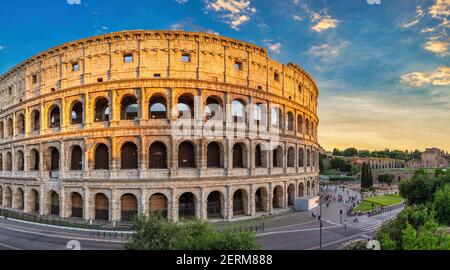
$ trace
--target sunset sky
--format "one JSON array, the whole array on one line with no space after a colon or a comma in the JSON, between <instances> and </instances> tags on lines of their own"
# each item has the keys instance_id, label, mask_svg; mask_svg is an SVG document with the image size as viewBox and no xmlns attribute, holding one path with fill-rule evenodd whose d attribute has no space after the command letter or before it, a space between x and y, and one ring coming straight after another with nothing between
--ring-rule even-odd
<instances>
[{"instance_id":1,"label":"sunset sky","mask_svg":"<svg viewBox=\"0 0 450 270\"><path fill-rule=\"evenodd\" d=\"M51 0L47 1L2 1L0 12L0 74L27 58L56 45L86 37L116 31L140 29L182 29L188 31L206 31L253 43L269 49L271 57L284 63L295 62L305 68L316 80L320 89L319 106L319 141L325 149L353 147L372 150L388 148L401 150L432 147L438 147L450 152L450 65L449 38L447 33L450 29L450 0L203 0L126 0Z\"/></svg>"}]
</instances>

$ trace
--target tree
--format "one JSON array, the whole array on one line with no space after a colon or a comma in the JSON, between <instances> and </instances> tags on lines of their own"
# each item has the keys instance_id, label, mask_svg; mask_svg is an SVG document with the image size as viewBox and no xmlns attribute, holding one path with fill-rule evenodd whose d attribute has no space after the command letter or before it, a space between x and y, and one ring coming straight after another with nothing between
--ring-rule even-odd
<instances>
[{"instance_id":1,"label":"tree","mask_svg":"<svg viewBox=\"0 0 450 270\"><path fill-rule=\"evenodd\" d=\"M370 164L365 163L364 162L362 166L361 177L361 187L364 188L369 188L373 186L373 181L372 174L370 166Z\"/></svg>"},{"instance_id":2,"label":"tree","mask_svg":"<svg viewBox=\"0 0 450 270\"><path fill-rule=\"evenodd\" d=\"M319 169L322 173L325 169L324 162L325 156L321 154L319 156Z\"/></svg>"},{"instance_id":3,"label":"tree","mask_svg":"<svg viewBox=\"0 0 450 270\"><path fill-rule=\"evenodd\" d=\"M434 198L433 207L436 213L437 220L441 223L450 226L450 185L446 185L442 188L441 188L435 193Z\"/></svg>"},{"instance_id":4,"label":"tree","mask_svg":"<svg viewBox=\"0 0 450 270\"><path fill-rule=\"evenodd\" d=\"M146 215L140 215L135 218L134 225L135 235L134 233L124 247L129 250L257 250L261 248L256 242L255 235L249 232L239 233L234 233L230 231L219 232L212 229L210 224L203 221L197 220L181 223L176 223L168 220L160 216L154 215L144 216Z\"/></svg>"},{"instance_id":5,"label":"tree","mask_svg":"<svg viewBox=\"0 0 450 270\"><path fill-rule=\"evenodd\" d=\"M333 150L333 156L343 156L343 151L342 153L339 149L335 148Z\"/></svg>"},{"instance_id":6,"label":"tree","mask_svg":"<svg viewBox=\"0 0 450 270\"><path fill-rule=\"evenodd\" d=\"M349 157L354 157L358 156L358 150L355 148L348 148L344 150L344 156Z\"/></svg>"},{"instance_id":7,"label":"tree","mask_svg":"<svg viewBox=\"0 0 450 270\"><path fill-rule=\"evenodd\" d=\"M395 175L391 174L380 174L382 175L378 175L378 182L382 184L383 185L385 183L389 185L390 186L393 182L395 178Z\"/></svg>"},{"instance_id":8,"label":"tree","mask_svg":"<svg viewBox=\"0 0 450 270\"><path fill-rule=\"evenodd\" d=\"M370 157L370 151L368 150L360 150L359 153L359 157Z\"/></svg>"},{"instance_id":9,"label":"tree","mask_svg":"<svg viewBox=\"0 0 450 270\"><path fill-rule=\"evenodd\" d=\"M406 199L407 203L411 205L416 204L426 203L432 199L434 190L433 189L433 184L434 180L426 174L418 170L413 177L409 180L400 182L399 189L401 196Z\"/></svg>"}]
</instances>

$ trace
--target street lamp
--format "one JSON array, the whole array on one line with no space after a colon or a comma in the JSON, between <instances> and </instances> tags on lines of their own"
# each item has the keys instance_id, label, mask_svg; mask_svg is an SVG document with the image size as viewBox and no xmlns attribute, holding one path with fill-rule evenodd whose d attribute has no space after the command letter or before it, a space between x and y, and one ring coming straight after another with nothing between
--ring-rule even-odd
<instances>
[{"instance_id":1,"label":"street lamp","mask_svg":"<svg viewBox=\"0 0 450 270\"><path fill-rule=\"evenodd\" d=\"M320 229L319 227L320 239L320 249L322 249L322 229L323 225L322 220L322 201L323 193L321 192L319 192L319 200L320 208L319 223Z\"/></svg>"}]
</instances>

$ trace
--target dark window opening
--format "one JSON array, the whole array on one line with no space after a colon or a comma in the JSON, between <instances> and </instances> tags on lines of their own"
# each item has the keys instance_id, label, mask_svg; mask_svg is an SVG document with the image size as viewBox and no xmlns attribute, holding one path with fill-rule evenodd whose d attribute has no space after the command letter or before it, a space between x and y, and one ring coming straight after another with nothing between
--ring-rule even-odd
<instances>
[{"instance_id":1,"label":"dark window opening","mask_svg":"<svg viewBox=\"0 0 450 270\"><path fill-rule=\"evenodd\" d=\"M208 143L207 152L207 167L210 168L217 168L221 167L221 158L220 147L217 143L213 142L209 144Z\"/></svg>"},{"instance_id":2,"label":"dark window opening","mask_svg":"<svg viewBox=\"0 0 450 270\"><path fill-rule=\"evenodd\" d=\"M132 96L127 96L122 100L121 105L121 120L133 120L138 117L138 108L137 101L136 97Z\"/></svg>"},{"instance_id":3,"label":"dark window opening","mask_svg":"<svg viewBox=\"0 0 450 270\"><path fill-rule=\"evenodd\" d=\"M167 149L165 145L163 143L159 142L154 142L150 147L150 152L149 159L150 157L149 163L149 167L152 169L164 169L168 168L167 163Z\"/></svg>"},{"instance_id":4,"label":"dark window opening","mask_svg":"<svg viewBox=\"0 0 450 270\"><path fill-rule=\"evenodd\" d=\"M71 157L71 170L82 170L82 157L83 153L81 147L79 146L74 146L72 150Z\"/></svg>"},{"instance_id":5,"label":"dark window opening","mask_svg":"<svg viewBox=\"0 0 450 270\"><path fill-rule=\"evenodd\" d=\"M195 149L192 143L188 142L184 142L179 145L178 152L178 166L181 168L194 168L196 167L195 156Z\"/></svg>"},{"instance_id":6,"label":"dark window opening","mask_svg":"<svg viewBox=\"0 0 450 270\"><path fill-rule=\"evenodd\" d=\"M94 161L94 169L97 170L109 170L109 151L108 147L104 144L101 144L96 147Z\"/></svg>"},{"instance_id":7,"label":"dark window opening","mask_svg":"<svg viewBox=\"0 0 450 270\"><path fill-rule=\"evenodd\" d=\"M110 117L110 111L108 101L106 98L102 98L98 100L97 99L95 106L95 122L105 122L109 121Z\"/></svg>"},{"instance_id":8,"label":"dark window opening","mask_svg":"<svg viewBox=\"0 0 450 270\"><path fill-rule=\"evenodd\" d=\"M128 142L123 145L121 149L121 169L138 169L138 151L137 147L134 143L130 142Z\"/></svg>"},{"instance_id":9,"label":"dark window opening","mask_svg":"<svg viewBox=\"0 0 450 270\"><path fill-rule=\"evenodd\" d=\"M81 102L78 102L74 104L71 111L71 125L80 124L83 122L83 106Z\"/></svg>"},{"instance_id":10,"label":"dark window opening","mask_svg":"<svg viewBox=\"0 0 450 270\"><path fill-rule=\"evenodd\" d=\"M153 119L166 119L167 117L167 107L165 98L160 96L155 96L150 99L150 117Z\"/></svg>"}]
</instances>

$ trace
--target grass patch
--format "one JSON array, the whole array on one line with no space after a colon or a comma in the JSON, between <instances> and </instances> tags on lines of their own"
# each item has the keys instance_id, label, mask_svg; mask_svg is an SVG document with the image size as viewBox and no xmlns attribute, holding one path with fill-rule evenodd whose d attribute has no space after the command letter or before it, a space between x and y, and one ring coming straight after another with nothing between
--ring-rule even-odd
<instances>
[{"instance_id":1,"label":"grass patch","mask_svg":"<svg viewBox=\"0 0 450 270\"><path fill-rule=\"evenodd\" d=\"M372 204L368 202L364 201L362 203L355 208L354 209L353 211L359 212L363 212L367 211L372 210ZM377 207L376 205L375 208Z\"/></svg>"},{"instance_id":2,"label":"grass patch","mask_svg":"<svg viewBox=\"0 0 450 270\"><path fill-rule=\"evenodd\" d=\"M387 195L384 195L365 198L363 202L354 209L355 212L363 212L367 211L372 210L372 204L374 205L373 208L376 208L382 206L389 206L402 203L404 199L398 194L391 194Z\"/></svg>"}]
</instances>

